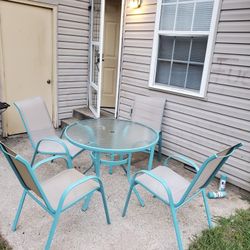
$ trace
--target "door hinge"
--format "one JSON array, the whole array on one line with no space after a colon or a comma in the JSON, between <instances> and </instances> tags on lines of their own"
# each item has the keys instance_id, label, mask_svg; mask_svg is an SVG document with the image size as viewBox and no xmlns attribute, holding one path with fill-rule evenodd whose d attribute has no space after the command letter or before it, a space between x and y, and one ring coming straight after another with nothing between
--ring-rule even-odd
<instances>
[{"instance_id":1,"label":"door hinge","mask_svg":"<svg viewBox=\"0 0 250 250\"><path fill-rule=\"evenodd\" d=\"M88 11L91 11L92 7L90 4L88 7Z\"/></svg>"}]
</instances>

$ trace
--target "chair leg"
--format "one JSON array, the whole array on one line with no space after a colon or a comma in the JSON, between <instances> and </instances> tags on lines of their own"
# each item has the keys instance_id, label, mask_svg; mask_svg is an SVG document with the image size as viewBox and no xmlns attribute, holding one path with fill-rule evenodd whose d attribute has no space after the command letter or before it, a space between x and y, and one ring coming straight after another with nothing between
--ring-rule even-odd
<instances>
[{"instance_id":1,"label":"chair leg","mask_svg":"<svg viewBox=\"0 0 250 250\"><path fill-rule=\"evenodd\" d=\"M206 214L209 228L212 228L213 226L211 218L211 215L207 199L205 189L203 189L202 192L203 199L205 207Z\"/></svg>"},{"instance_id":2,"label":"chair leg","mask_svg":"<svg viewBox=\"0 0 250 250\"><path fill-rule=\"evenodd\" d=\"M32 158L31 165L32 167L35 161L36 156L38 153L36 149L35 151Z\"/></svg>"},{"instance_id":3,"label":"chair leg","mask_svg":"<svg viewBox=\"0 0 250 250\"><path fill-rule=\"evenodd\" d=\"M107 224L111 224L109 213L109 212L106 199L104 189L102 183L100 186L100 190L99 190L101 194L104 208L107 222Z\"/></svg>"},{"instance_id":4,"label":"chair leg","mask_svg":"<svg viewBox=\"0 0 250 250\"><path fill-rule=\"evenodd\" d=\"M87 211L87 210L89 206L90 201L93 195L93 193L89 193L91 194L87 195L82 206L82 211Z\"/></svg>"},{"instance_id":5,"label":"chair leg","mask_svg":"<svg viewBox=\"0 0 250 250\"><path fill-rule=\"evenodd\" d=\"M26 195L27 195L27 191L25 190L24 190L21 198L19 204L17 212L14 220L12 226L12 231L15 231L16 229L17 224L21 213L22 209L25 199Z\"/></svg>"},{"instance_id":6,"label":"chair leg","mask_svg":"<svg viewBox=\"0 0 250 250\"><path fill-rule=\"evenodd\" d=\"M172 217L175 230L176 238L177 238L178 248L179 250L183 250L183 246L180 232L179 227L178 221L175 208L173 204L170 204L170 208Z\"/></svg>"},{"instance_id":7,"label":"chair leg","mask_svg":"<svg viewBox=\"0 0 250 250\"><path fill-rule=\"evenodd\" d=\"M83 172L84 175L92 168L94 167L94 163L92 162L91 166L86 170Z\"/></svg>"},{"instance_id":8,"label":"chair leg","mask_svg":"<svg viewBox=\"0 0 250 250\"><path fill-rule=\"evenodd\" d=\"M157 159L158 157L158 162L161 162L162 156L162 133L159 134L158 149L158 156Z\"/></svg>"},{"instance_id":9,"label":"chair leg","mask_svg":"<svg viewBox=\"0 0 250 250\"><path fill-rule=\"evenodd\" d=\"M112 172L113 166L109 166L109 174L112 175ZM114 154L112 153L111 157L111 161L114 161Z\"/></svg>"},{"instance_id":10,"label":"chair leg","mask_svg":"<svg viewBox=\"0 0 250 250\"><path fill-rule=\"evenodd\" d=\"M45 250L49 250L50 249L54 234L55 234L55 232L59 219L61 212L62 211L57 211L54 217L54 220L51 227L49 234L48 239L46 243Z\"/></svg>"},{"instance_id":11,"label":"chair leg","mask_svg":"<svg viewBox=\"0 0 250 250\"><path fill-rule=\"evenodd\" d=\"M122 215L122 217L125 217L127 210L130 199L134 186L134 182L133 180L130 186L130 187L126 200Z\"/></svg>"},{"instance_id":12,"label":"chair leg","mask_svg":"<svg viewBox=\"0 0 250 250\"><path fill-rule=\"evenodd\" d=\"M69 169L73 168L73 161L70 155L67 154L66 156L67 158L67 168Z\"/></svg>"},{"instance_id":13,"label":"chair leg","mask_svg":"<svg viewBox=\"0 0 250 250\"><path fill-rule=\"evenodd\" d=\"M145 205L144 201L137 190L135 186L133 189L133 191L135 194L141 206L144 207Z\"/></svg>"}]
</instances>

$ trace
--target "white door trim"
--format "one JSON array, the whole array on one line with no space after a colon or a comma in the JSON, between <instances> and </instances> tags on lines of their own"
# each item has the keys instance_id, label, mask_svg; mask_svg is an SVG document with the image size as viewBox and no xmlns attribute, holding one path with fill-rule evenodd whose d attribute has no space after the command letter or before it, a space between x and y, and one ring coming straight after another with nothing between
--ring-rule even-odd
<instances>
[{"instance_id":1,"label":"white door trim","mask_svg":"<svg viewBox=\"0 0 250 250\"><path fill-rule=\"evenodd\" d=\"M102 70L103 52L104 28L105 8L105 0L101 0L100 21L100 29L99 40L98 42L94 41L93 40L93 33L92 35L93 29L92 31L93 25L93 19L94 5L93 0L91 2L91 24L90 28L91 38L89 49L90 47L90 56L89 85L88 95L89 97L89 105L88 103L89 108L96 118L100 118L101 95L102 87ZM94 45L98 46L99 50L99 65L98 80L97 84L92 82L93 58L93 50L92 46ZM96 111L94 107L92 107L92 102L91 87L95 89L97 93L97 102L96 106L97 110Z\"/></svg>"},{"instance_id":2,"label":"white door trim","mask_svg":"<svg viewBox=\"0 0 250 250\"><path fill-rule=\"evenodd\" d=\"M32 1L24 0L7 0L10 2L39 7L50 9L52 10L52 17L53 21L52 26L53 35L52 48L53 52L52 71L52 75L53 79L52 84L52 120L54 127L58 127L59 123L58 116L58 109L57 80L57 7L58 6L45 3L41 3ZM4 82L4 75L3 54L2 37L0 33L0 88L2 91L1 98L4 102L5 101L7 96L6 89ZM6 131L7 121L3 112L2 119L3 136L7 136ZM0 24L1 26L1 21Z\"/></svg>"},{"instance_id":3,"label":"white door trim","mask_svg":"<svg viewBox=\"0 0 250 250\"><path fill-rule=\"evenodd\" d=\"M116 92L115 110L115 118L117 118L118 112L119 93L120 82L121 72L121 64L122 54L123 36L123 31L124 21L125 5L126 1L124 0L120 0L122 1L121 6L121 10L120 27L119 44L118 54L118 58L117 75Z\"/></svg>"}]
</instances>

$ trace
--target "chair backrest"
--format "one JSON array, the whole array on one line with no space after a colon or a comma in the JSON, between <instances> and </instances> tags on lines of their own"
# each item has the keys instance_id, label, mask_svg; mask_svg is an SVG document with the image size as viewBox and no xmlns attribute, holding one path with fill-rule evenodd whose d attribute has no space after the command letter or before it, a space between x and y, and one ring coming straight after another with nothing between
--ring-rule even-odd
<instances>
[{"instance_id":1,"label":"chair backrest","mask_svg":"<svg viewBox=\"0 0 250 250\"><path fill-rule=\"evenodd\" d=\"M52 136L56 135L46 106L42 98L40 97L34 97L32 98L15 102L14 104L19 112L24 125L27 132L31 141L33 147L35 147L38 141L46 137Z\"/></svg>"},{"instance_id":2,"label":"chair backrest","mask_svg":"<svg viewBox=\"0 0 250 250\"><path fill-rule=\"evenodd\" d=\"M209 157L202 165L190 184L182 198L181 201L182 203L186 198L190 197L196 193L201 189L207 187L211 181L222 167L230 156L231 156L236 149L242 146L242 144L240 143L232 147L226 149L220 152Z\"/></svg>"},{"instance_id":3,"label":"chair backrest","mask_svg":"<svg viewBox=\"0 0 250 250\"><path fill-rule=\"evenodd\" d=\"M141 123L152 128L158 132L162 131L161 130L161 126L166 100L165 98L151 97L140 96L136 96L133 108L132 109L132 113L131 120L135 122Z\"/></svg>"},{"instance_id":4,"label":"chair backrest","mask_svg":"<svg viewBox=\"0 0 250 250\"><path fill-rule=\"evenodd\" d=\"M0 143L0 148L11 167L18 179L21 185L26 189L31 190L35 193L40 197L42 198L42 195L39 187L35 179L36 178L32 173L32 169L29 164L28 162L11 150L11 149L1 142Z\"/></svg>"}]
</instances>

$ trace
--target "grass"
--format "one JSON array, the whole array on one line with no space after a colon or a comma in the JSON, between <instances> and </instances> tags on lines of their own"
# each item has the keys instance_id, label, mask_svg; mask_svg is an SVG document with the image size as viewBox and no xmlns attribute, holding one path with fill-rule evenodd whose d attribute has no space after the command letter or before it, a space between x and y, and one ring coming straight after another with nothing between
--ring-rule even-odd
<instances>
[{"instance_id":1,"label":"grass","mask_svg":"<svg viewBox=\"0 0 250 250\"><path fill-rule=\"evenodd\" d=\"M250 250L250 209L246 210L237 210L236 214L231 216L228 218L218 218L217 221L218 225L212 229L204 230L200 236L195 236L195 238L191 244L188 250Z\"/></svg>"},{"instance_id":2,"label":"grass","mask_svg":"<svg viewBox=\"0 0 250 250\"><path fill-rule=\"evenodd\" d=\"M0 250L11 250L12 249L9 245L7 241L1 236L1 233L0 235Z\"/></svg>"}]
</instances>

